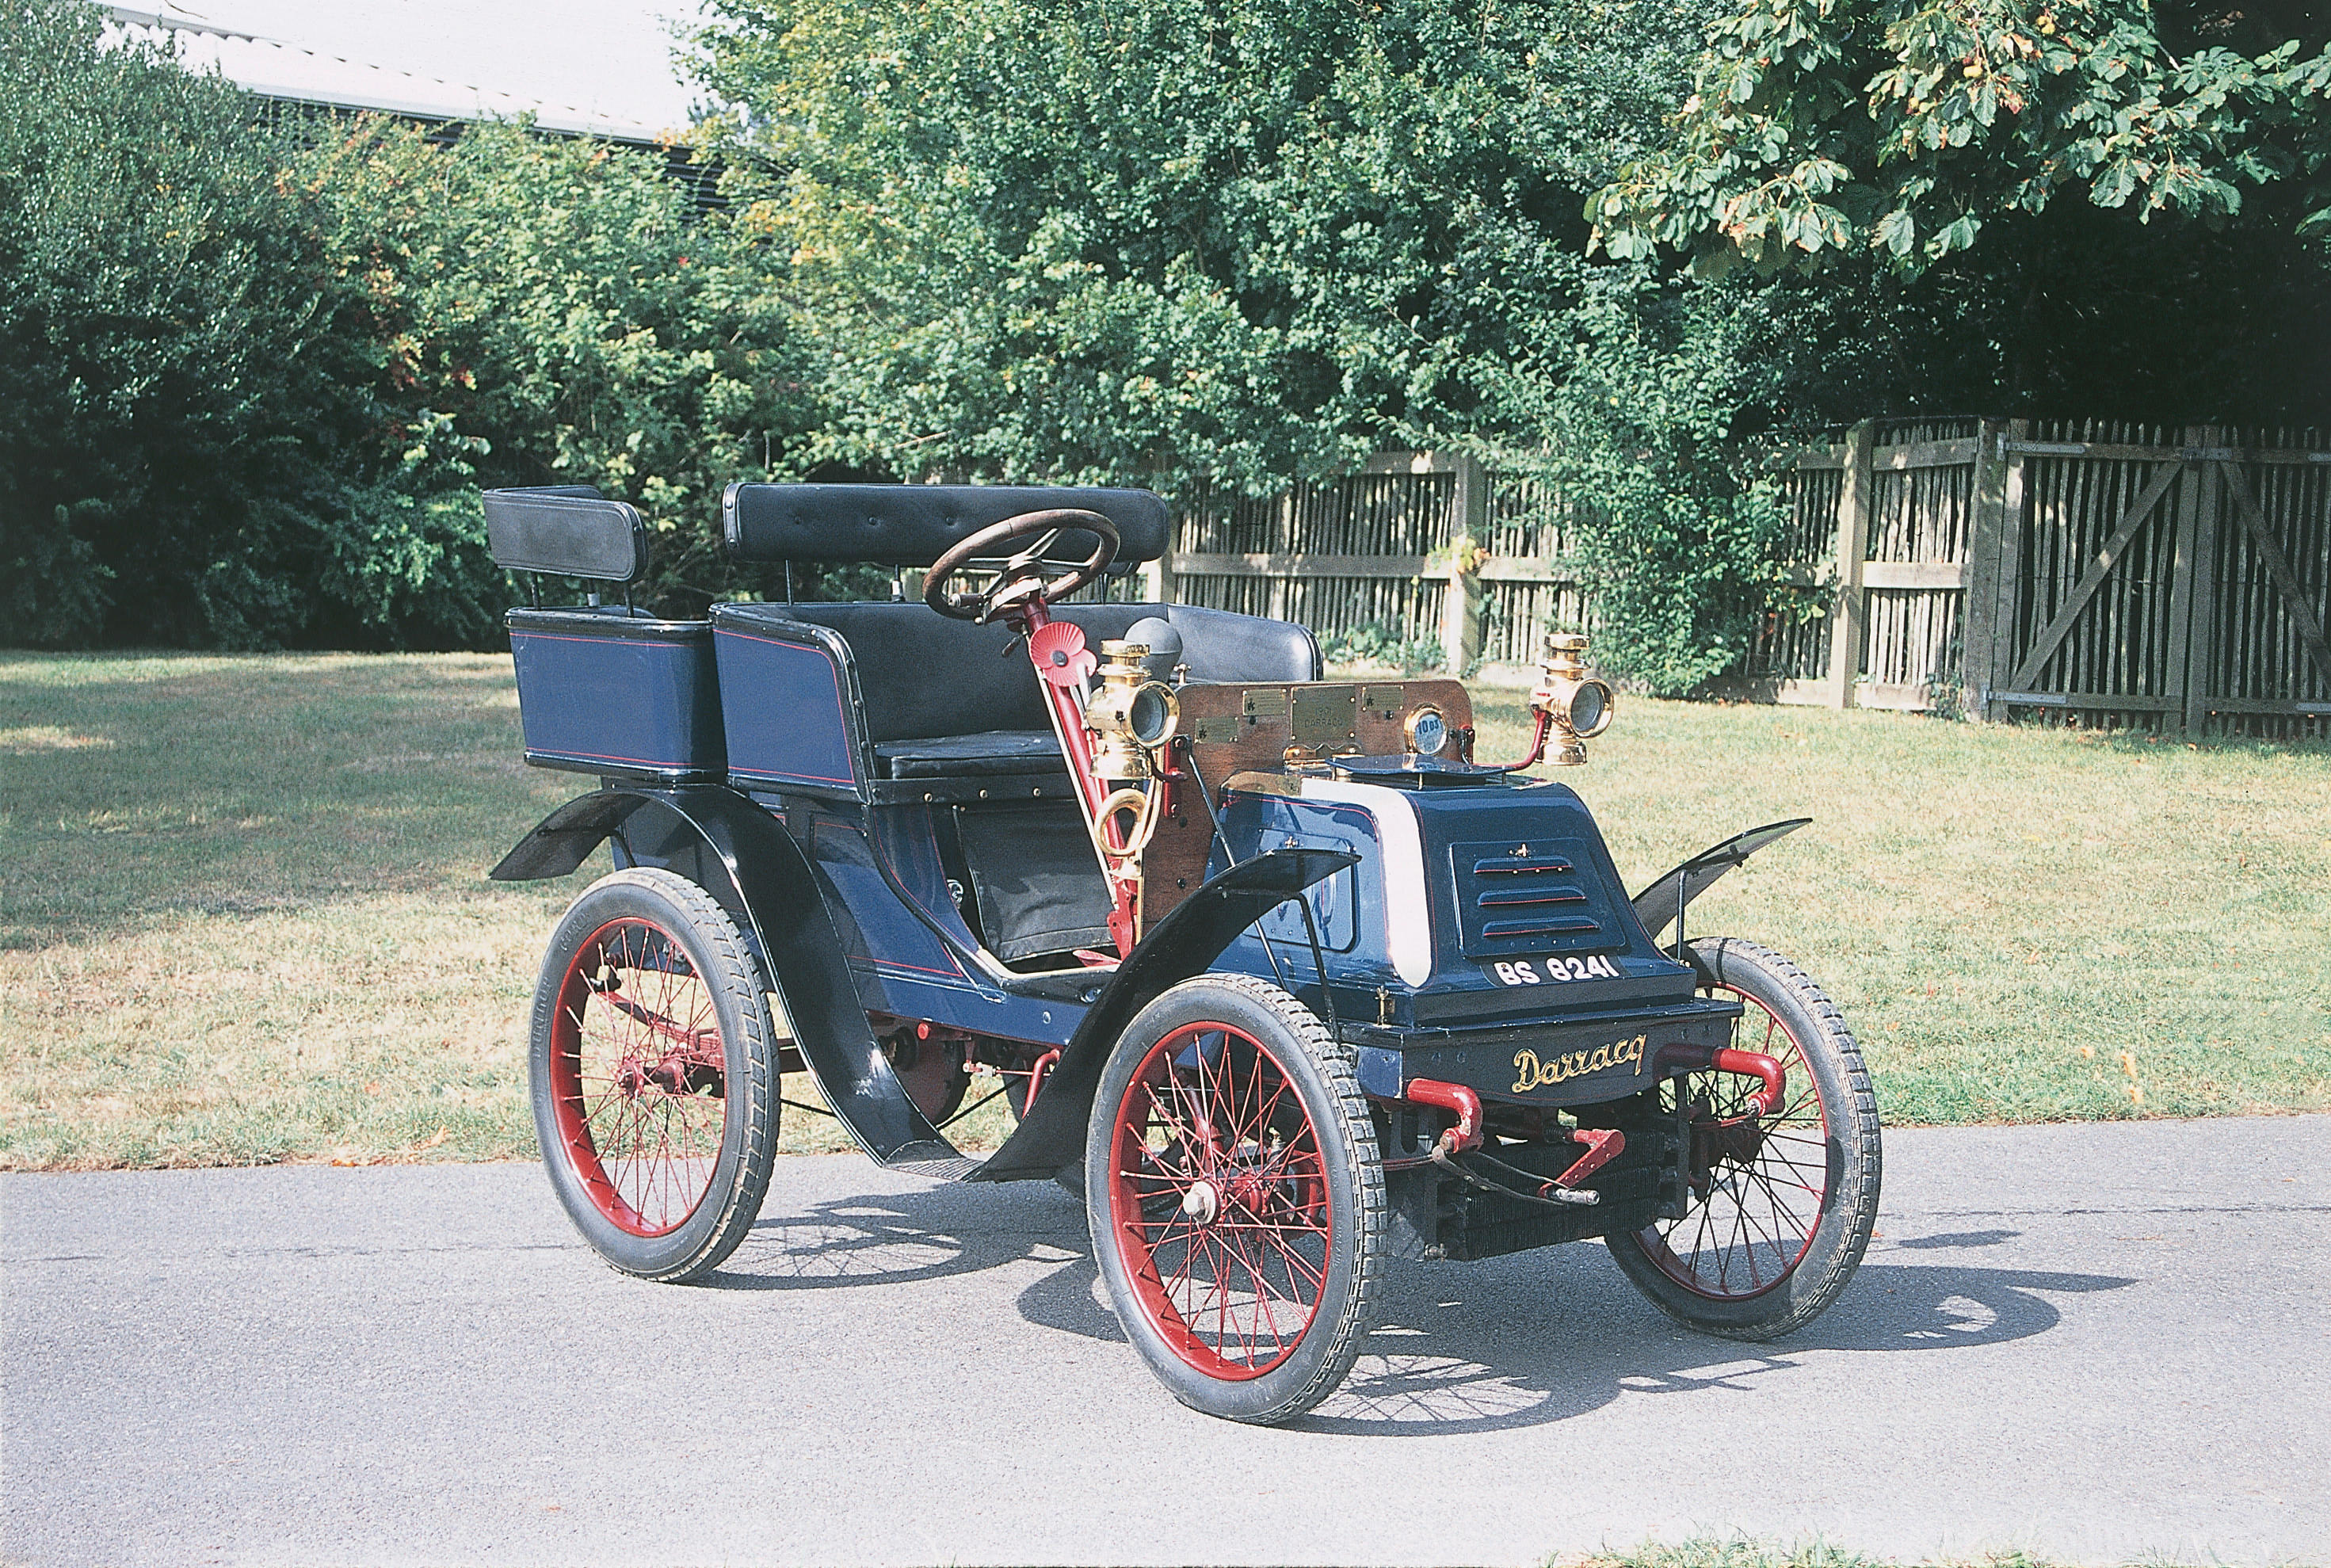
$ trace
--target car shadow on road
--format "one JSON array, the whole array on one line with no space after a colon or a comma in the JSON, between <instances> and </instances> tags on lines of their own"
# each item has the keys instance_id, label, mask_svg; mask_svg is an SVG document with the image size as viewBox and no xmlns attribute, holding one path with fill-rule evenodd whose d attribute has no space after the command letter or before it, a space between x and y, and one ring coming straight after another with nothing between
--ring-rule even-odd
<instances>
[{"instance_id":1,"label":"car shadow on road","mask_svg":"<svg viewBox=\"0 0 2331 1568\"><path fill-rule=\"evenodd\" d=\"M1867 1259L1844 1295L1816 1322L1780 1341L1756 1344L1708 1337L1672 1324L1627 1282L1598 1243L1559 1247L1468 1264L1395 1260L1388 1269L1376 1326L1344 1388L1294 1428L1349 1435L1439 1436L1546 1424L1596 1409L1624 1394L1744 1392L1790 1371L1813 1352L1920 1354L1999 1344L2049 1332L2063 1319L2056 1298L2117 1290L2140 1282L2133 1277L1981 1266L1956 1255L2010 1242L2012 1231L1892 1237ZM1016 1303L1023 1320L1048 1331L1121 1343L1125 1337L1099 1286L1080 1202L1046 1183L1008 1188L947 1187L846 1197L761 1218L747 1242L705 1285L732 1290L808 1290L895 1286L1023 1264L1042 1266L1042 1276L1022 1288Z\"/></svg>"}]
</instances>

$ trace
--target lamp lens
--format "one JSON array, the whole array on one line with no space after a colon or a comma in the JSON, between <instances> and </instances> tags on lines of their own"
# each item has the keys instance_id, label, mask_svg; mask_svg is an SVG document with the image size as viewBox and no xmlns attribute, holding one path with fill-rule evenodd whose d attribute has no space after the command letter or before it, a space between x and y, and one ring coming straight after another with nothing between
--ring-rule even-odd
<instances>
[{"instance_id":1,"label":"lamp lens","mask_svg":"<svg viewBox=\"0 0 2331 1568\"><path fill-rule=\"evenodd\" d=\"M1166 691L1154 682L1137 689L1127 709L1128 726L1135 738L1145 746L1155 746L1165 737L1175 716L1173 705Z\"/></svg>"},{"instance_id":2,"label":"lamp lens","mask_svg":"<svg viewBox=\"0 0 2331 1568\"><path fill-rule=\"evenodd\" d=\"M1569 715L1573 729L1584 737L1598 734L1609 717L1608 690L1600 682L1589 680L1581 684L1572 698L1569 707Z\"/></svg>"}]
</instances>

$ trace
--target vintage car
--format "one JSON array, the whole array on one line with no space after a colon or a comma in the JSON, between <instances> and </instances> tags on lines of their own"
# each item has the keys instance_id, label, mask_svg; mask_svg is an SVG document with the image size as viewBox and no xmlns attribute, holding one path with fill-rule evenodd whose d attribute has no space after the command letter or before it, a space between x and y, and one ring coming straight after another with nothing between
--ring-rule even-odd
<instances>
[{"instance_id":1,"label":"vintage car","mask_svg":"<svg viewBox=\"0 0 2331 1568\"><path fill-rule=\"evenodd\" d=\"M607 841L615 869L578 897L553 935L531 1012L532 1102L551 1183L585 1241L617 1269L652 1280L694 1280L718 1267L753 1225L771 1180L783 1077L804 1072L864 1153L889 1169L973 1183L1058 1178L1083 1196L1097 1267L1128 1339L1175 1398L1219 1417L1278 1422L1318 1404L1355 1364L1391 1259L1473 1259L1594 1237L1657 1307L1692 1327L1755 1340L1789 1333L1833 1301L1862 1258L1879 1194L1879 1118L1857 1043L1827 995L1790 961L1748 941L1682 936L1692 898L1796 821L1755 829L1689 860L1630 898L1581 796L1528 768L1581 763L1614 707L1575 637L1552 639L1528 758L1479 763L1468 691L1450 679L1325 680L1311 633L1285 622L1180 604L1070 601L1078 591L1166 548L1169 510L1147 491L1052 488L737 484L723 499L725 541L737 560L784 569L786 602L715 604L706 621L662 621L599 597L640 575L647 537L633 508L580 489L502 489L484 498L495 559L536 581L536 603L509 613L528 761L597 776L492 869L501 880L566 876ZM794 602L797 565L891 566L889 602ZM1006 1098L1014 1130L984 1160L960 1155L946 1134L975 1083ZM603 584L575 608L540 608L542 576Z\"/></svg>"}]
</instances>

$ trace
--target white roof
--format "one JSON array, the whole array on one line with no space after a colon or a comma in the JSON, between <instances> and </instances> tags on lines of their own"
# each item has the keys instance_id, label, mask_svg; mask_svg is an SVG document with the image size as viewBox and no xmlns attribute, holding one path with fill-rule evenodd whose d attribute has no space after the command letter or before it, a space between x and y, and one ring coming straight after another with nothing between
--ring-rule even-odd
<instances>
[{"instance_id":1,"label":"white roof","mask_svg":"<svg viewBox=\"0 0 2331 1568\"><path fill-rule=\"evenodd\" d=\"M688 126L694 95L672 62L680 30L699 21L697 0L143 0L142 5L103 5L120 35L174 39L189 67L217 71L248 90L268 97L434 119L468 120L532 113L546 129L636 139Z\"/></svg>"}]
</instances>

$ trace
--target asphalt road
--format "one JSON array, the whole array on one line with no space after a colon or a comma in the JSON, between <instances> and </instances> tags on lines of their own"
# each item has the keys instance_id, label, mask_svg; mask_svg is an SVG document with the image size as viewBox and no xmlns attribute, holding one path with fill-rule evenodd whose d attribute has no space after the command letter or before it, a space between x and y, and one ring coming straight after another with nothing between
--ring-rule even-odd
<instances>
[{"instance_id":1,"label":"asphalt road","mask_svg":"<svg viewBox=\"0 0 2331 1568\"><path fill-rule=\"evenodd\" d=\"M1343 1394L1294 1427L1251 1430L1187 1413L1147 1377L1099 1302L1080 1208L1051 1184L963 1189L892 1177L853 1157L785 1160L757 1231L709 1288L645 1286L596 1264L530 1166L324 1169L0 1177L6 1310L0 1350L0 1554L8 1563L1536 1563L1548 1554L1733 1531L1906 1555L2021 1547L2062 1560L2331 1560L2331 1117L1890 1133L1881 1239L1841 1304L1790 1342L1756 1348L1683 1334L1651 1309L1593 1243L1478 1264L1395 1265L1384 1325Z\"/></svg>"}]
</instances>

